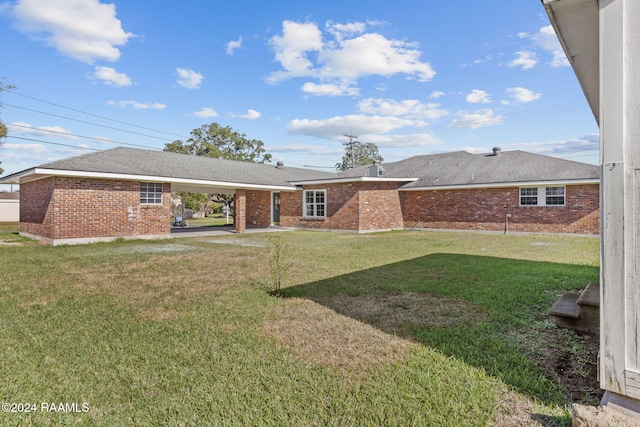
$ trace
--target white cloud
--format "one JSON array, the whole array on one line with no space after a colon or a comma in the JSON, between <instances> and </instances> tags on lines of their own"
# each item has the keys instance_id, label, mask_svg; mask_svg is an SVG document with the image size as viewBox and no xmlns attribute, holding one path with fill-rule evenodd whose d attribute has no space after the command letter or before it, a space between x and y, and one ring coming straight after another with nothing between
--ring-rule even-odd
<instances>
[{"instance_id":1,"label":"white cloud","mask_svg":"<svg viewBox=\"0 0 640 427\"><path fill-rule=\"evenodd\" d=\"M132 86L132 81L127 75L122 73L118 73L115 69L110 67L99 66L95 68L95 71L92 77L102 80L104 84L111 86L121 87Z\"/></svg>"},{"instance_id":2,"label":"white cloud","mask_svg":"<svg viewBox=\"0 0 640 427\"><path fill-rule=\"evenodd\" d=\"M496 115L492 109L487 108L471 112L458 112L458 117L447 126L450 128L465 128L476 129L482 127L500 124L504 118L503 116Z\"/></svg>"},{"instance_id":3,"label":"white cloud","mask_svg":"<svg viewBox=\"0 0 640 427\"><path fill-rule=\"evenodd\" d=\"M193 113L194 116L201 118L209 118L218 117L218 112L209 107L203 107L202 109L198 111Z\"/></svg>"},{"instance_id":4,"label":"white cloud","mask_svg":"<svg viewBox=\"0 0 640 427\"><path fill-rule=\"evenodd\" d=\"M420 134L394 135L368 135L360 139L364 141L373 143L379 147L405 147L424 146L442 144L443 142L433 135L426 133Z\"/></svg>"},{"instance_id":5,"label":"white cloud","mask_svg":"<svg viewBox=\"0 0 640 427\"><path fill-rule=\"evenodd\" d=\"M329 33L333 35L336 40L342 40L346 37L354 36L360 34L364 33L366 29L366 24L362 22L356 22L344 24L339 23L335 23L332 21L327 21L325 27Z\"/></svg>"},{"instance_id":6,"label":"white cloud","mask_svg":"<svg viewBox=\"0 0 640 427\"><path fill-rule=\"evenodd\" d=\"M19 121L17 122L7 123L8 131L11 134L19 134L43 137L61 137L70 140L76 140L77 136L71 135L70 131L60 126L44 126L34 127L28 123Z\"/></svg>"},{"instance_id":7,"label":"white cloud","mask_svg":"<svg viewBox=\"0 0 640 427\"><path fill-rule=\"evenodd\" d=\"M401 119L396 117L382 116L370 116L362 115L356 115L338 116L323 120L295 119L290 122L287 127L288 131L293 134L300 134L330 139L339 139L344 133L350 129L361 136L367 134L384 134L403 127L412 126L416 123L414 120Z\"/></svg>"},{"instance_id":8,"label":"white cloud","mask_svg":"<svg viewBox=\"0 0 640 427\"><path fill-rule=\"evenodd\" d=\"M114 4L104 4L96 0L67 0L61 1L19 0L12 9L16 22L16 28L20 31L55 48L62 55L90 64L97 60L115 61L119 59L121 53L118 47L126 44L133 34L124 31L120 21L116 17L116 8Z\"/></svg>"},{"instance_id":9,"label":"white cloud","mask_svg":"<svg viewBox=\"0 0 640 427\"><path fill-rule=\"evenodd\" d=\"M439 108L439 104L434 103L424 104L417 100L407 100L397 101L389 99L384 99L368 98L359 102L358 107L360 111L364 113L381 115L386 116L403 116L407 118L436 119L447 115L448 112Z\"/></svg>"},{"instance_id":10,"label":"white cloud","mask_svg":"<svg viewBox=\"0 0 640 427\"><path fill-rule=\"evenodd\" d=\"M491 101L490 97L488 93L482 90L474 89L472 92L467 95L465 99L469 103L490 103Z\"/></svg>"},{"instance_id":11,"label":"white cloud","mask_svg":"<svg viewBox=\"0 0 640 427\"><path fill-rule=\"evenodd\" d=\"M193 70L177 67L176 71L178 75L177 83L181 86L188 89L198 89L200 86L204 77L202 74L198 73Z\"/></svg>"},{"instance_id":12,"label":"white cloud","mask_svg":"<svg viewBox=\"0 0 640 427\"><path fill-rule=\"evenodd\" d=\"M569 66L570 64L552 26L548 24L548 26L543 27L535 34L531 37L536 44L543 49L549 52L553 55L550 65L553 67L560 67Z\"/></svg>"},{"instance_id":13,"label":"white cloud","mask_svg":"<svg viewBox=\"0 0 640 427\"><path fill-rule=\"evenodd\" d=\"M511 144L504 144L502 148L515 149L520 149L541 154L552 155L556 155L574 153L589 151L598 151L600 144L599 134L589 134L583 136L561 140L557 140L542 142L535 142Z\"/></svg>"},{"instance_id":14,"label":"white cloud","mask_svg":"<svg viewBox=\"0 0 640 427\"><path fill-rule=\"evenodd\" d=\"M143 109L162 110L167 107L165 104L155 103L140 103L136 101L130 100L125 101L108 101L107 104L117 106L121 108L127 107L129 106L135 109Z\"/></svg>"},{"instance_id":15,"label":"white cloud","mask_svg":"<svg viewBox=\"0 0 640 427\"><path fill-rule=\"evenodd\" d=\"M242 46L242 37L239 37L238 40L228 42L226 48L226 53L229 55L233 55L238 48L239 50Z\"/></svg>"},{"instance_id":16,"label":"white cloud","mask_svg":"<svg viewBox=\"0 0 640 427\"><path fill-rule=\"evenodd\" d=\"M361 77L373 75L379 75L388 77L397 74L416 75L419 81L424 82L431 80L436 74L431 65L419 60L421 52L417 50L415 44L398 40L390 40L377 33L367 33L352 39L342 40L335 48L328 44L318 55L318 61L321 65L320 76L326 78L335 78L348 79L353 81Z\"/></svg>"},{"instance_id":17,"label":"white cloud","mask_svg":"<svg viewBox=\"0 0 640 427\"><path fill-rule=\"evenodd\" d=\"M511 88L507 88L507 92L509 93L510 97L518 102L523 103L531 102L539 99L542 95L541 93L537 93L525 88L521 87L513 87Z\"/></svg>"},{"instance_id":18,"label":"white cloud","mask_svg":"<svg viewBox=\"0 0 640 427\"><path fill-rule=\"evenodd\" d=\"M406 74L424 82L431 80L436 74L429 63L420 61L421 52L418 48L417 44L401 40L393 40L376 33L365 33L367 24L358 22L343 24L328 22L326 26L328 36L332 36L333 40L324 40L322 32L315 23L301 23L290 21L284 21L282 35L277 35L271 38L270 43L275 53L275 58L284 69L271 73L266 80L272 84L295 77L310 77L320 79L321 85L334 84L333 91L326 91L326 95L335 96L335 87L351 87L361 77L376 75L389 77L398 74ZM307 89L313 90L316 88L306 85ZM323 94L319 89L313 94Z\"/></svg>"},{"instance_id":19,"label":"white cloud","mask_svg":"<svg viewBox=\"0 0 640 427\"><path fill-rule=\"evenodd\" d=\"M276 59L283 67L286 71L275 72L269 77L269 81L273 83L293 77L308 76L314 75L313 64L307 57L308 53L320 51L323 47L322 38L322 33L314 23L301 23L285 20L282 25L283 29L282 36L275 36L271 38L270 42L275 52Z\"/></svg>"},{"instance_id":20,"label":"white cloud","mask_svg":"<svg viewBox=\"0 0 640 427\"><path fill-rule=\"evenodd\" d=\"M261 113L255 110L251 109L250 108L247 112L247 113L237 116L244 119L253 120L257 119L261 117Z\"/></svg>"},{"instance_id":21,"label":"white cloud","mask_svg":"<svg viewBox=\"0 0 640 427\"><path fill-rule=\"evenodd\" d=\"M296 144L290 144L292 145L273 146L267 147L270 152L291 153L302 153L314 155L340 155L344 154L344 147L336 148L329 147L322 145Z\"/></svg>"},{"instance_id":22,"label":"white cloud","mask_svg":"<svg viewBox=\"0 0 640 427\"><path fill-rule=\"evenodd\" d=\"M537 65L538 61L535 53L530 51L519 51L514 54L518 57L506 65L512 67L519 67L523 70L531 69Z\"/></svg>"},{"instance_id":23,"label":"white cloud","mask_svg":"<svg viewBox=\"0 0 640 427\"><path fill-rule=\"evenodd\" d=\"M14 150L27 153L34 154L43 154L48 152L47 148L42 145L38 144L18 144L8 143L4 145L4 149L10 150Z\"/></svg>"},{"instance_id":24,"label":"white cloud","mask_svg":"<svg viewBox=\"0 0 640 427\"><path fill-rule=\"evenodd\" d=\"M437 99L443 96L445 96L445 93L441 91L433 91L429 96L430 99Z\"/></svg>"},{"instance_id":25,"label":"white cloud","mask_svg":"<svg viewBox=\"0 0 640 427\"><path fill-rule=\"evenodd\" d=\"M359 89L351 86L346 83L336 84L332 83L324 84L318 84L311 82L307 82L301 88L303 92L308 93L315 96L354 96L359 94Z\"/></svg>"}]
</instances>

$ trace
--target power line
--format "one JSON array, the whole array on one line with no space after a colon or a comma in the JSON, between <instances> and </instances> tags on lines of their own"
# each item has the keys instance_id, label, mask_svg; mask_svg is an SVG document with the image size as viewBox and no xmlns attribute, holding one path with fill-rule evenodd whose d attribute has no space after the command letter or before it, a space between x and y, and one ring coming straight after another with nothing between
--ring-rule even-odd
<instances>
[{"instance_id":1,"label":"power line","mask_svg":"<svg viewBox=\"0 0 640 427\"><path fill-rule=\"evenodd\" d=\"M357 140L358 136L351 133L344 133L343 136L348 137L349 141L342 144L349 147L348 153L350 153L351 157L351 168L352 170L355 166L355 153L354 149L356 145L360 144L360 141Z\"/></svg>"},{"instance_id":2,"label":"power line","mask_svg":"<svg viewBox=\"0 0 640 427\"><path fill-rule=\"evenodd\" d=\"M95 151L102 151L99 149L88 147L77 146L68 144L58 143L30 138L12 136L7 134L6 138L16 139L29 141L42 143L67 147L78 149L90 150Z\"/></svg>"},{"instance_id":3,"label":"power line","mask_svg":"<svg viewBox=\"0 0 640 427\"><path fill-rule=\"evenodd\" d=\"M66 132L52 130L48 129L36 128L29 126L20 125L11 123L7 123L6 126L18 127L40 132L47 132L61 135L66 136L72 136L76 137L90 139L110 143L119 144L137 147L149 149L156 149L152 147L137 144L129 143L108 139L107 138L93 137L83 135L79 135Z\"/></svg>"},{"instance_id":4,"label":"power line","mask_svg":"<svg viewBox=\"0 0 640 427\"><path fill-rule=\"evenodd\" d=\"M82 123L105 128L124 132L136 135L143 136L160 140L165 141L173 142L173 140L156 136L141 133L127 130L105 125L90 122L82 120L54 114L41 111L18 106L4 102L3 101L3 105L24 110L59 118L70 120Z\"/></svg>"},{"instance_id":5,"label":"power line","mask_svg":"<svg viewBox=\"0 0 640 427\"><path fill-rule=\"evenodd\" d=\"M180 135L167 132L155 129L149 128L134 124L122 121L88 112L74 108L65 106L38 98L26 95L18 92L14 90L5 89L5 91L20 96L65 109L72 111L81 113L90 116L134 127L155 132L173 136L186 139L187 137Z\"/></svg>"}]
</instances>

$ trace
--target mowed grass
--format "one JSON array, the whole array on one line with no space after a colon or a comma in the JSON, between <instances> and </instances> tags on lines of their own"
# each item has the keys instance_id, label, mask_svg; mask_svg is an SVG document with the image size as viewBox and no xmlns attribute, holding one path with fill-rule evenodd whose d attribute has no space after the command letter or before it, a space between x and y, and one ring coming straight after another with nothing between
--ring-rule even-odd
<instances>
[{"instance_id":1,"label":"mowed grass","mask_svg":"<svg viewBox=\"0 0 640 427\"><path fill-rule=\"evenodd\" d=\"M0 413L0 425L86 425L199 426L203 425L326 426L377 425L456 426L512 425L571 425L567 410L571 400L563 383L540 358L555 327L545 320L547 310L564 291L581 288L598 277L598 238L560 236L510 236L466 233L396 232L362 235L313 232L282 232L291 264L280 297L271 296L267 260L274 233L53 247L30 243L0 245L0 401L38 404L36 413ZM88 412L42 412L41 402L88 404ZM575 353L582 354L580 337L562 333ZM0 233L0 242L16 239L13 232Z\"/></svg>"}]
</instances>

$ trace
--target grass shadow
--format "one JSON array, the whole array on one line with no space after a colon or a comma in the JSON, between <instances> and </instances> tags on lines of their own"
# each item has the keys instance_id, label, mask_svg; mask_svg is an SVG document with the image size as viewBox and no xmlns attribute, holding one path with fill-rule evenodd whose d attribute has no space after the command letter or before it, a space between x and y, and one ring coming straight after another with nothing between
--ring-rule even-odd
<instances>
[{"instance_id":1,"label":"grass shadow","mask_svg":"<svg viewBox=\"0 0 640 427\"><path fill-rule=\"evenodd\" d=\"M505 382L517 391L547 404L565 404L572 401L596 398L592 395L599 393L595 369L596 354L577 335L559 330L547 321L547 311L564 291L583 288L589 281L597 280L599 269L595 267L467 255L438 253L283 289L283 297L298 297L311 300L346 316L371 325L390 334L401 336L431 347L481 369ZM566 378L556 372L556 359L565 361L574 354L576 378ZM578 394L587 394L576 399L574 385Z\"/></svg>"}]
</instances>

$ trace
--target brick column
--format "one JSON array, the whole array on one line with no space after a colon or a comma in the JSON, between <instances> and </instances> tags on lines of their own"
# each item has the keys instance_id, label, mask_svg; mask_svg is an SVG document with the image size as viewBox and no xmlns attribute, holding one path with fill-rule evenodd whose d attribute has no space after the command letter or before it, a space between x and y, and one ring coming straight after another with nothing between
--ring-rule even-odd
<instances>
[{"instance_id":1,"label":"brick column","mask_svg":"<svg viewBox=\"0 0 640 427\"><path fill-rule=\"evenodd\" d=\"M235 193L235 201L234 206L235 216L234 220L236 233L244 233L246 229L246 190L237 189Z\"/></svg>"}]
</instances>

